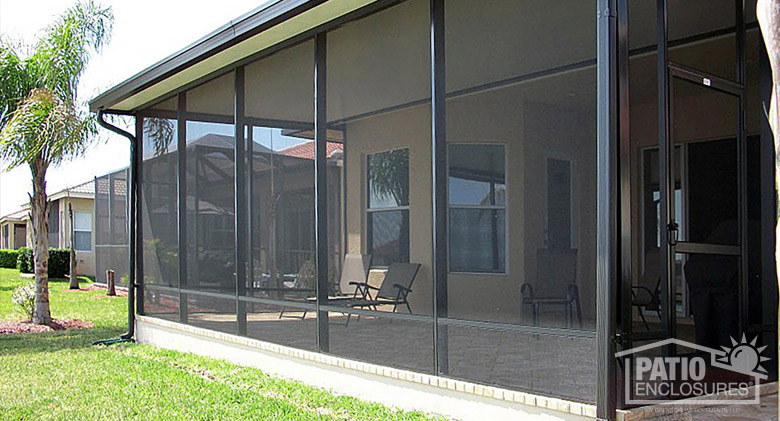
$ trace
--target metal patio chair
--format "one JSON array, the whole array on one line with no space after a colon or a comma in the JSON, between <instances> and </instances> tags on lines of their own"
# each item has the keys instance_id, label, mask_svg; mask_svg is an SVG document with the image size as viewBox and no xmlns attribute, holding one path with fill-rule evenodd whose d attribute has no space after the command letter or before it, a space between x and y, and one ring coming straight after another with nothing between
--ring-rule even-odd
<instances>
[{"instance_id":1,"label":"metal patio chair","mask_svg":"<svg viewBox=\"0 0 780 421\"><path fill-rule=\"evenodd\" d=\"M342 306L346 306L349 301L355 299L364 298L362 294L358 292L357 285L362 285L367 283L368 275L372 258L371 254L366 255L360 254L346 254L339 281L337 293L332 294L328 296L328 304ZM309 303L316 303L316 297L309 297L305 299ZM308 310L304 310L301 318L305 318ZM316 278L312 284L316 284Z\"/></svg>"},{"instance_id":2,"label":"metal patio chair","mask_svg":"<svg viewBox=\"0 0 780 421\"><path fill-rule=\"evenodd\" d=\"M525 307L532 306L533 326L539 326L539 313L542 306L558 305L564 307L564 316L567 327L572 327L573 321L573 313L576 311L579 326L582 327L582 320L581 307L578 288L576 284L577 262L577 249L538 249L537 254L536 266L537 271L536 282L532 285L526 282L521 286L520 313L520 323L524 325Z\"/></svg>"},{"instance_id":3,"label":"metal patio chair","mask_svg":"<svg viewBox=\"0 0 780 421\"><path fill-rule=\"evenodd\" d=\"M362 297L359 299L354 299L347 302L347 307L358 308L363 308L368 307L376 310L378 306L387 305L393 305L392 312L396 312L399 306L406 306L409 314L413 314L408 298L409 295L412 291L412 286L421 265L417 263L392 263L389 268L381 284L378 288L365 282L361 283L351 282L350 284L356 287L355 294ZM348 315L347 325L352 316Z\"/></svg>"},{"instance_id":4,"label":"metal patio chair","mask_svg":"<svg viewBox=\"0 0 780 421\"><path fill-rule=\"evenodd\" d=\"M647 251L645 256L644 271L639 280L639 284L631 287L631 302L632 306L636 307L643 324L648 332L651 330L644 313L647 310L655 311L661 321L661 293L660 289L661 281L661 273L660 250L657 248L652 248Z\"/></svg>"}]
</instances>

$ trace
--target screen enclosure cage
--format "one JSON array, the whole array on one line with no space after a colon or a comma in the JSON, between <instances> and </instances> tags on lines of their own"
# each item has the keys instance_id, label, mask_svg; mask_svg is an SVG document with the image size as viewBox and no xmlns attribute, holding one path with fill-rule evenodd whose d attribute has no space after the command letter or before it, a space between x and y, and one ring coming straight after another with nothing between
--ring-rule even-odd
<instances>
[{"instance_id":1,"label":"screen enclosure cage","mask_svg":"<svg viewBox=\"0 0 780 421\"><path fill-rule=\"evenodd\" d=\"M770 91L768 65L751 1L616 0L543 2L444 0L376 1L225 66L201 79L124 108L136 116L138 175L137 265L139 313L267 341L405 369L596 404L601 417L613 417L615 408L631 406L621 390L626 378L616 352L671 337L707 347L721 344L725 334L757 336L762 345L777 343L774 243L774 154L761 105ZM657 352L683 355L687 350L667 347Z\"/></svg>"}]
</instances>

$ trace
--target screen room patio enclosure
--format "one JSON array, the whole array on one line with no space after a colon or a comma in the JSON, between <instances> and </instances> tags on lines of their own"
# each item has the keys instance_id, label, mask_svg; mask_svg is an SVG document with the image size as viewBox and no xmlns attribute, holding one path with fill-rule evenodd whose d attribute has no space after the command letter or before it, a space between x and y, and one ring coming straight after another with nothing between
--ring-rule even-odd
<instances>
[{"instance_id":1,"label":"screen room patio enclosure","mask_svg":"<svg viewBox=\"0 0 780 421\"><path fill-rule=\"evenodd\" d=\"M410 0L368 2L219 66L187 83L166 86L164 73L136 77L92 101L92 107L136 116L136 273L138 313L281 344L379 364L596 404L603 418L624 406L622 365L614 352L670 337L716 348L727 336L758 335L761 344L777 343L774 243L774 152L760 106L768 91L767 64L751 1L528 1ZM401 287L382 284L398 263L420 264L402 295L407 305L346 303L353 292L341 281L348 255L370 256L370 271L360 282L399 293ZM283 2L248 16L258 28L230 42L239 45L338 0ZM198 60L216 60L206 41ZM667 348L663 352L683 355L687 350Z\"/></svg>"}]
</instances>

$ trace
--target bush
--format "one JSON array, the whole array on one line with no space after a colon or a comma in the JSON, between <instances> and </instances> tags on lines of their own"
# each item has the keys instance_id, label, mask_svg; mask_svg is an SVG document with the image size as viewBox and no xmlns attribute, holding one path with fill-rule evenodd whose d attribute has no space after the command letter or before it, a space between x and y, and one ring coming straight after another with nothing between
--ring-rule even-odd
<instances>
[{"instance_id":1,"label":"bush","mask_svg":"<svg viewBox=\"0 0 780 421\"><path fill-rule=\"evenodd\" d=\"M18 248L17 259L17 264L16 268L22 273L33 273L33 259L32 250L26 247Z\"/></svg>"},{"instance_id":2,"label":"bush","mask_svg":"<svg viewBox=\"0 0 780 421\"><path fill-rule=\"evenodd\" d=\"M0 268L17 268L17 260L18 254L17 250L0 250Z\"/></svg>"},{"instance_id":3,"label":"bush","mask_svg":"<svg viewBox=\"0 0 780 421\"><path fill-rule=\"evenodd\" d=\"M35 297L35 288L32 284L19 286L15 289L11 296L11 299L14 304L18 305L23 314L29 319L31 320L33 316Z\"/></svg>"},{"instance_id":4,"label":"bush","mask_svg":"<svg viewBox=\"0 0 780 421\"><path fill-rule=\"evenodd\" d=\"M63 278L69 273L70 257L70 250L62 248L50 248L49 251L48 272L49 278Z\"/></svg>"},{"instance_id":5,"label":"bush","mask_svg":"<svg viewBox=\"0 0 780 421\"><path fill-rule=\"evenodd\" d=\"M48 274L49 278L64 278L69 271L70 259L70 254L69 249L57 248L49 248L49 261L48 265L49 269ZM34 273L34 263L32 250L29 248L22 248L18 249L17 268L21 273Z\"/></svg>"}]
</instances>

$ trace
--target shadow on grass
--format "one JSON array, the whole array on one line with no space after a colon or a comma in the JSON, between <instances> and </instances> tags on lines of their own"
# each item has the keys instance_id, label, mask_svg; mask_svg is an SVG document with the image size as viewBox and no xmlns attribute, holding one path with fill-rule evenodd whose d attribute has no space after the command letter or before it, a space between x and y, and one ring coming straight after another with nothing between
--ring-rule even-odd
<instances>
[{"instance_id":1,"label":"shadow on grass","mask_svg":"<svg viewBox=\"0 0 780 421\"><path fill-rule=\"evenodd\" d=\"M94 328L92 329L72 330L4 335L0 335L0 357L28 354L32 354L90 347L92 343L98 340L116 338L125 331L121 328Z\"/></svg>"}]
</instances>

